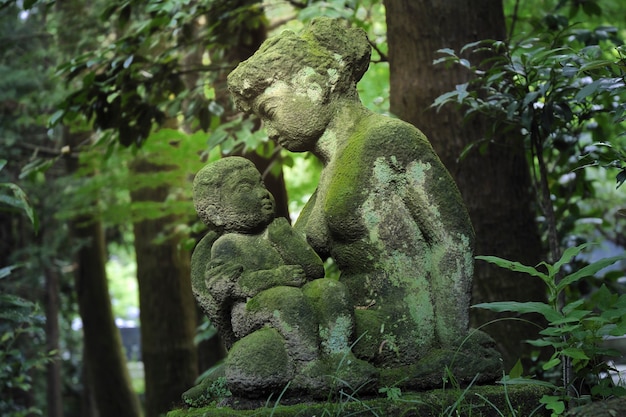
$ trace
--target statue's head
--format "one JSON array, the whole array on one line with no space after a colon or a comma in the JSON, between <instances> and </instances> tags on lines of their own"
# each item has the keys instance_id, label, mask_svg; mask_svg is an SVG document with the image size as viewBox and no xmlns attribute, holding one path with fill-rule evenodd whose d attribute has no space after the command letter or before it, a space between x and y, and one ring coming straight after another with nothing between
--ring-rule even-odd
<instances>
[{"instance_id":1,"label":"statue's head","mask_svg":"<svg viewBox=\"0 0 626 417\"><path fill-rule=\"evenodd\" d=\"M252 106L253 99L276 82L280 81L297 88L311 97L326 100L333 94L343 94L356 95L356 84L361 78L369 66L371 49L365 32L358 28L350 28L345 20L325 18L316 18L298 35L291 31L285 31L265 41L254 55L242 63L228 75L228 86L239 109L248 112L253 111Z\"/></svg>"},{"instance_id":2,"label":"statue's head","mask_svg":"<svg viewBox=\"0 0 626 417\"><path fill-rule=\"evenodd\" d=\"M207 165L196 174L193 184L193 198L195 207L199 217L210 228L224 232L230 232L253 233L264 229L275 217L275 206L273 197L265 187L260 174L252 162L242 157L226 157Z\"/></svg>"},{"instance_id":3,"label":"statue's head","mask_svg":"<svg viewBox=\"0 0 626 417\"><path fill-rule=\"evenodd\" d=\"M258 51L229 74L227 84L237 105L242 111L256 113L263 121L270 138L292 151L298 152L310 150L326 128L334 113L331 105L336 98L358 99L356 85L363 75L369 64L371 49L366 34L360 29L348 27L346 21L327 18L314 19L300 34L286 31L264 42Z\"/></svg>"}]
</instances>

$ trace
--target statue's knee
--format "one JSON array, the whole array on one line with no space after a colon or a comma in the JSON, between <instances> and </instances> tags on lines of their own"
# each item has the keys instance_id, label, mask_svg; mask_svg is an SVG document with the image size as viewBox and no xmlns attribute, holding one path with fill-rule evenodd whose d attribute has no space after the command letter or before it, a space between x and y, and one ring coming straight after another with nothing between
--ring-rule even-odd
<instances>
[{"instance_id":1,"label":"statue's knee","mask_svg":"<svg viewBox=\"0 0 626 417\"><path fill-rule=\"evenodd\" d=\"M282 388L287 382L293 378L294 371L293 364L288 355L285 340L278 331L272 328L266 327L252 333L233 344L225 363L225 374L229 388L235 395L254 396L260 396L265 395L269 392Z\"/></svg>"}]
</instances>

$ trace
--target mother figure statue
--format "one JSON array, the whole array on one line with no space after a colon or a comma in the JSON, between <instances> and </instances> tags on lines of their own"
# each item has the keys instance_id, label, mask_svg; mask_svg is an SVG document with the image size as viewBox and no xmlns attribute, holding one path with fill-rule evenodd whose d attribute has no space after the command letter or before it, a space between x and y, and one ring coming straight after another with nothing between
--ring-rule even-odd
<instances>
[{"instance_id":1,"label":"mother figure statue","mask_svg":"<svg viewBox=\"0 0 626 417\"><path fill-rule=\"evenodd\" d=\"M228 86L239 110L258 115L271 139L291 152L310 152L322 161L323 167L317 189L304 208L294 227L306 236L308 242L322 259L331 257L341 272L339 280L345 286L354 309L353 353L358 359L373 365L380 371L379 383L414 388L432 387L440 384L442 371L454 355L464 368L462 378L472 378L478 371L489 378L498 375L500 365L487 337L482 335L467 347L456 350L467 339L473 259L474 234L468 214L456 185L424 135L411 124L372 112L361 104L355 86L368 68L371 50L366 34L340 20L321 18L313 20L299 35L288 30L267 40L253 56L240 64L228 77ZM487 365L477 364L484 358L492 359ZM467 368L472 361L478 368Z\"/></svg>"},{"instance_id":2,"label":"mother figure statue","mask_svg":"<svg viewBox=\"0 0 626 417\"><path fill-rule=\"evenodd\" d=\"M270 138L291 152L311 152L324 164L318 186L295 224L322 259L331 256L341 272L340 279L346 286L355 306L356 334L360 339L353 349L356 356L382 368L413 364L435 348L455 346L458 339L467 335L473 258L474 232L458 189L425 136L411 124L367 110L359 100L356 85L368 67L371 49L363 30L348 27L340 20L321 18L315 20L298 35L288 30L266 41L252 57L238 66L228 77L228 86L240 110L255 113L262 121Z\"/></svg>"}]
</instances>

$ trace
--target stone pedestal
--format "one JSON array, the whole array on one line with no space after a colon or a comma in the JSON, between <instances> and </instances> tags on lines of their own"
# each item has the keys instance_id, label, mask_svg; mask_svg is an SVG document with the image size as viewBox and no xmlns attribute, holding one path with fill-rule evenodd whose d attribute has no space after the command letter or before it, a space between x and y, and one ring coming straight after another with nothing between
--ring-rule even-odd
<instances>
[{"instance_id":1,"label":"stone pedestal","mask_svg":"<svg viewBox=\"0 0 626 417\"><path fill-rule=\"evenodd\" d=\"M545 388L526 385L505 386L497 385L493 386L478 386L465 389L446 388L421 392L397 392L389 388L387 396L392 398L359 399L343 396L333 402L308 402L304 399L293 398L288 401L292 404L284 404L277 397L257 401L256 405L248 400L232 400L230 406L212 406L201 408L181 408L169 412L166 417L200 417L209 416L213 417L266 416L281 417L294 416L309 417L327 415L338 416L349 415L399 417L432 417L447 416L498 417L502 415L549 417L551 413L538 402L542 396L549 393ZM237 407L246 407L249 409L237 409ZM515 411L514 415L511 408Z\"/></svg>"}]
</instances>

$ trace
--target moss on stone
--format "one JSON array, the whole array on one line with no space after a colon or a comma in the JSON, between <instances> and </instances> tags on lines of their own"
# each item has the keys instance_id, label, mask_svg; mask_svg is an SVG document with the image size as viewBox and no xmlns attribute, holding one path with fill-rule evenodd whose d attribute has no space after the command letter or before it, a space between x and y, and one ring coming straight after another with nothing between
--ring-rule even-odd
<instances>
[{"instance_id":1,"label":"moss on stone","mask_svg":"<svg viewBox=\"0 0 626 417\"><path fill-rule=\"evenodd\" d=\"M225 362L225 375L228 382L228 386L234 394L243 394L253 397L266 394L273 391L284 385L293 378L293 365L287 353L284 339L274 328L264 328L254 332L239 340L233 345Z\"/></svg>"},{"instance_id":2,"label":"moss on stone","mask_svg":"<svg viewBox=\"0 0 626 417\"><path fill-rule=\"evenodd\" d=\"M380 346L380 333L383 328L385 321L379 312L374 310L358 309L355 312L356 333L357 341L353 347L353 351L357 357L367 360L373 359L379 350Z\"/></svg>"},{"instance_id":3,"label":"moss on stone","mask_svg":"<svg viewBox=\"0 0 626 417\"><path fill-rule=\"evenodd\" d=\"M256 416L293 417L297 416L308 417L327 415L345 416L349 415L399 417L437 417L453 415L477 417L498 417L512 415L542 417L549 417L551 413L539 404L539 399L550 391L545 388L530 385L516 386L475 386L468 389L441 389L419 392L401 391L398 399L381 398L348 400L344 397L340 401L310 402L303 401L294 405L282 405L273 398L266 402L260 403L256 409L238 410L228 407L220 407L214 406L196 409L180 409L169 412L166 417L239 417Z\"/></svg>"}]
</instances>

